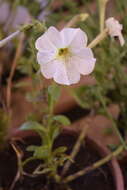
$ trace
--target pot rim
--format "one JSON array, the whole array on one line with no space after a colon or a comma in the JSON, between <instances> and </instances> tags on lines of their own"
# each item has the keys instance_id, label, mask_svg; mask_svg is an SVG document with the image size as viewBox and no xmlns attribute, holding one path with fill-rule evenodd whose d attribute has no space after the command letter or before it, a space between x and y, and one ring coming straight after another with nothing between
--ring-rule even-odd
<instances>
[{"instance_id":1,"label":"pot rim","mask_svg":"<svg viewBox=\"0 0 127 190\"><path fill-rule=\"evenodd\" d=\"M124 190L124 184L123 175L118 162L116 158L114 157L108 162L109 168L110 172L111 170L112 177L113 177L116 188L116 190ZM92 145L93 148L97 149L98 153L100 153L100 156L104 157L105 156L106 156L111 153L109 149L106 146L102 145L102 143L98 140L93 139L87 135L86 137L89 144ZM65 134L72 133L76 136L76 135L80 132L74 129L64 128L63 131Z\"/></svg>"}]
</instances>

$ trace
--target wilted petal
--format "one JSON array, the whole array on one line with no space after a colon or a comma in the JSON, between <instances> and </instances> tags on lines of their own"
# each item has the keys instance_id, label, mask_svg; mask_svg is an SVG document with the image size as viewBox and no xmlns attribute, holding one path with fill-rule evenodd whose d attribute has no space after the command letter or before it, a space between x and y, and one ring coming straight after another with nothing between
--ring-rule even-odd
<instances>
[{"instance_id":1,"label":"wilted petal","mask_svg":"<svg viewBox=\"0 0 127 190\"><path fill-rule=\"evenodd\" d=\"M3 3L1 3L0 6L0 24L5 24L5 22L6 22L10 12L10 8L9 3L5 2Z\"/></svg>"},{"instance_id":2,"label":"wilted petal","mask_svg":"<svg viewBox=\"0 0 127 190\"><path fill-rule=\"evenodd\" d=\"M106 27L108 28L109 35L112 37L118 37L121 45L122 47L124 45L125 41L123 37L122 32L123 27L122 24L120 24L117 20L112 17L110 18L108 18L105 23L106 23Z\"/></svg>"},{"instance_id":3,"label":"wilted petal","mask_svg":"<svg viewBox=\"0 0 127 190\"><path fill-rule=\"evenodd\" d=\"M82 48L82 49L76 52L75 51L75 56L72 57L72 61L75 66L80 73L84 75L86 75L90 74L93 70L95 66L96 59L93 56L92 50L89 48Z\"/></svg>"},{"instance_id":4,"label":"wilted petal","mask_svg":"<svg viewBox=\"0 0 127 190\"><path fill-rule=\"evenodd\" d=\"M61 35L65 46L69 46L68 45L74 48L80 48L82 46L86 46L87 44L87 35L82 30L78 28L79 29L69 28L64 28L60 33Z\"/></svg>"},{"instance_id":5,"label":"wilted petal","mask_svg":"<svg viewBox=\"0 0 127 190\"><path fill-rule=\"evenodd\" d=\"M120 42L120 45L123 46L125 42L124 38L123 37L122 33L120 33L118 37Z\"/></svg>"},{"instance_id":6,"label":"wilted petal","mask_svg":"<svg viewBox=\"0 0 127 190\"><path fill-rule=\"evenodd\" d=\"M23 24L26 24L26 21L28 24L31 20L31 16L27 8L23 6L18 6L16 10L14 20L13 18L12 28L16 28Z\"/></svg>"},{"instance_id":7,"label":"wilted petal","mask_svg":"<svg viewBox=\"0 0 127 190\"><path fill-rule=\"evenodd\" d=\"M38 17L38 20L42 21L46 21L50 13L50 11L48 10L44 10L38 15L37 19Z\"/></svg>"},{"instance_id":8,"label":"wilted petal","mask_svg":"<svg viewBox=\"0 0 127 190\"><path fill-rule=\"evenodd\" d=\"M45 8L47 6L48 2L47 0L35 0L39 3L40 3L41 8Z\"/></svg>"}]
</instances>

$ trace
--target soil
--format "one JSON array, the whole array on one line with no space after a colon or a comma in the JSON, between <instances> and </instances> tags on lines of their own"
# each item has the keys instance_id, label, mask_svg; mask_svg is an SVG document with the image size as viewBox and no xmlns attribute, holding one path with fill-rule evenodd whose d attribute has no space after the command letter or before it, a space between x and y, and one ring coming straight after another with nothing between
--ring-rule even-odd
<instances>
[{"instance_id":1,"label":"soil","mask_svg":"<svg viewBox=\"0 0 127 190\"><path fill-rule=\"evenodd\" d=\"M75 180L69 184L71 190L103 190L114 190L116 189L114 183L113 178L109 169L108 165L105 165L100 168L90 172L87 174ZM5 190L9 190L17 170L17 163L16 156L11 146L8 146L5 150L0 152L0 189ZM18 180L13 189L14 190L66 190L66 188L57 184L56 184L52 181L51 183L51 181L47 183L47 179L45 175L41 175L37 177L32 177L24 176L19 180ZM87 139L86 141L82 146L76 158L75 162L71 167L68 172L68 174L71 174L85 167L90 165L101 158L100 156L96 150L94 150L92 146L88 144ZM68 146L68 150L67 153L70 153L71 150L77 137L70 135L64 134L57 138L54 147L56 147L60 145ZM31 138L27 138L23 141L22 142L18 142L18 145L24 153L24 158L28 157L29 153L25 151L26 147L27 146L31 144L38 144L40 143L38 138L37 137L33 137ZM31 172L37 167L38 161L34 161L29 164L27 168L26 167L27 172Z\"/></svg>"},{"instance_id":2,"label":"soil","mask_svg":"<svg viewBox=\"0 0 127 190\"><path fill-rule=\"evenodd\" d=\"M127 190L127 159L125 158L124 157L124 162L122 163L120 163L121 168L123 175L124 180L125 190Z\"/></svg>"}]
</instances>

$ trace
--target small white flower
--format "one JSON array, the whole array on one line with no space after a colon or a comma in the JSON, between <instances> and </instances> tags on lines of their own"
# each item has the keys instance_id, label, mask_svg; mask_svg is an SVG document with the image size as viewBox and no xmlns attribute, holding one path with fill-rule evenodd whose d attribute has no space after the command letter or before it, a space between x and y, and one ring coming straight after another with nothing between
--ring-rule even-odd
<instances>
[{"instance_id":1,"label":"small white flower","mask_svg":"<svg viewBox=\"0 0 127 190\"><path fill-rule=\"evenodd\" d=\"M45 78L49 79L52 78L58 83L61 84L70 85L76 83L80 80L80 74L87 75L91 73L93 71L95 64L96 59L93 56L92 50L91 49L86 47L87 43L87 37L85 33L81 29L67 28L62 29L64 30L59 31L54 27L50 27L42 36L38 38L35 44L36 47L38 51L37 56L37 60L40 65L40 67L41 71Z\"/></svg>"},{"instance_id":2,"label":"small white flower","mask_svg":"<svg viewBox=\"0 0 127 190\"><path fill-rule=\"evenodd\" d=\"M123 46L125 42L121 31L122 31L123 27L122 24L119 23L115 18L111 17L112 18L108 18L106 21L106 27L108 28L109 34L111 37L118 37L120 42L121 46Z\"/></svg>"}]
</instances>

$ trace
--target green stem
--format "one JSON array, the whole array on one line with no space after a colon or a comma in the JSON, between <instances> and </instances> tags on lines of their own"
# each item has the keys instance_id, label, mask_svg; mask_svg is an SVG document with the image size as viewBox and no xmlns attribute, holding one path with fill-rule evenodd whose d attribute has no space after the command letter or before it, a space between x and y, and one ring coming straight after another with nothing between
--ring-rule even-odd
<instances>
[{"instance_id":1,"label":"green stem","mask_svg":"<svg viewBox=\"0 0 127 190\"><path fill-rule=\"evenodd\" d=\"M82 170L78 171L78 172L67 177L63 180L64 183L68 183L74 180L79 177L84 175L89 172L94 170L100 167L111 160L112 158L117 156L124 150L124 146L122 145L119 147L113 152L104 158L96 162L90 166L89 166Z\"/></svg>"},{"instance_id":2,"label":"green stem","mask_svg":"<svg viewBox=\"0 0 127 190\"><path fill-rule=\"evenodd\" d=\"M99 8L99 15L100 19L99 17L100 21L100 31L101 33L104 29L105 13L106 9L106 5L108 1L109 0L98 0Z\"/></svg>"},{"instance_id":3,"label":"green stem","mask_svg":"<svg viewBox=\"0 0 127 190\"><path fill-rule=\"evenodd\" d=\"M31 157L27 159L23 162L22 163L22 167L23 167L28 163L31 161L36 160L36 158L35 157Z\"/></svg>"},{"instance_id":4,"label":"green stem","mask_svg":"<svg viewBox=\"0 0 127 190\"><path fill-rule=\"evenodd\" d=\"M17 31L13 33L4 39L0 41L0 49L2 47L10 41L20 34L20 30L17 30Z\"/></svg>"},{"instance_id":5,"label":"green stem","mask_svg":"<svg viewBox=\"0 0 127 190\"><path fill-rule=\"evenodd\" d=\"M112 125L114 129L120 140L120 141L123 145L126 150L127 148L126 143L125 142L119 131L119 129L118 129L116 124L112 116L107 109L105 100L103 98L100 91L98 89L98 94L99 98L104 110L107 115L108 118L112 121Z\"/></svg>"},{"instance_id":6,"label":"green stem","mask_svg":"<svg viewBox=\"0 0 127 190\"><path fill-rule=\"evenodd\" d=\"M75 160L74 159L79 151L82 143L85 137L87 129L88 129L88 126L85 126L83 130L81 131L79 136L72 151L70 156L71 160ZM62 176L64 176L70 167L72 163L69 159L65 164L62 172Z\"/></svg>"},{"instance_id":7,"label":"green stem","mask_svg":"<svg viewBox=\"0 0 127 190\"><path fill-rule=\"evenodd\" d=\"M92 48L96 46L97 45L108 36L108 30L106 27L92 42L87 46L90 48Z\"/></svg>"},{"instance_id":8,"label":"green stem","mask_svg":"<svg viewBox=\"0 0 127 190\"><path fill-rule=\"evenodd\" d=\"M0 48L7 44L8 42L12 40L22 32L24 32L30 29L36 25L40 26L39 25L39 22L38 21L34 21L34 22L30 24L26 24L21 27L20 29L15 32L11 34L7 37L0 41ZM45 27L44 26L41 28L45 30Z\"/></svg>"},{"instance_id":9,"label":"green stem","mask_svg":"<svg viewBox=\"0 0 127 190\"><path fill-rule=\"evenodd\" d=\"M54 101L51 101L49 108L49 115L52 116L53 114L54 105Z\"/></svg>"}]
</instances>

